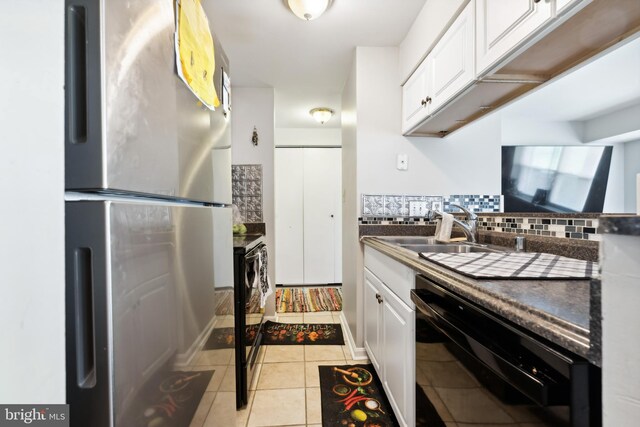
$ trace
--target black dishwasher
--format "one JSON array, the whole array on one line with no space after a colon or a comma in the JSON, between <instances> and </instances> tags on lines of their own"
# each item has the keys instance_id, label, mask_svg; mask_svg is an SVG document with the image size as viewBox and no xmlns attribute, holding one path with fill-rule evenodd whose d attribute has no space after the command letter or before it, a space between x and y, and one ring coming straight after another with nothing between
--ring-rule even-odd
<instances>
[{"instance_id":1,"label":"black dishwasher","mask_svg":"<svg viewBox=\"0 0 640 427\"><path fill-rule=\"evenodd\" d=\"M410 295L416 306L416 426L443 426L448 422L513 426L525 424L540 426L601 426L600 381L600 370L583 359L486 310L419 274L416 278L416 288Z\"/></svg>"}]
</instances>

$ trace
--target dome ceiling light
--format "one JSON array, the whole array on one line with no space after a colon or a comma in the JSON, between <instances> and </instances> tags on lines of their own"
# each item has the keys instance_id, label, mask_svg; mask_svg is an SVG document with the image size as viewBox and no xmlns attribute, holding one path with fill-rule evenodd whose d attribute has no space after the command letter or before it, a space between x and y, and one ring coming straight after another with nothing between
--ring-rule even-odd
<instances>
[{"instance_id":1,"label":"dome ceiling light","mask_svg":"<svg viewBox=\"0 0 640 427\"><path fill-rule=\"evenodd\" d=\"M333 110L325 107L318 107L320 108L315 108L309 111L310 114L318 123L323 124L329 120L330 120L334 112Z\"/></svg>"},{"instance_id":2,"label":"dome ceiling light","mask_svg":"<svg viewBox=\"0 0 640 427\"><path fill-rule=\"evenodd\" d=\"M301 19L308 21L314 20L322 15L331 4L333 0L284 0L286 5L290 8L293 13Z\"/></svg>"}]
</instances>

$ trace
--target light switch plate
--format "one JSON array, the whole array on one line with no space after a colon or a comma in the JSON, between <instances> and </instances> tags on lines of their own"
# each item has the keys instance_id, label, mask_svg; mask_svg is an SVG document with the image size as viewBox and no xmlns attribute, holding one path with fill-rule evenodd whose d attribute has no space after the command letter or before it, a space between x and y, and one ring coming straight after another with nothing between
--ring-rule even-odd
<instances>
[{"instance_id":1,"label":"light switch plate","mask_svg":"<svg viewBox=\"0 0 640 427\"><path fill-rule=\"evenodd\" d=\"M397 169L400 170L407 170L408 168L408 155L406 154L398 154L397 157Z\"/></svg>"}]
</instances>

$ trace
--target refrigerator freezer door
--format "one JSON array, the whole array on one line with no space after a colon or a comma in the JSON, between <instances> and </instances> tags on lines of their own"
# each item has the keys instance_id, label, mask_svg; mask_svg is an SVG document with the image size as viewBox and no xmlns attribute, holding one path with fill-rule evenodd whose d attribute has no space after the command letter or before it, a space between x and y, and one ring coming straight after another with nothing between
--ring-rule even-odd
<instances>
[{"instance_id":1,"label":"refrigerator freezer door","mask_svg":"<svg viewBox=\"0 0 640 427\"><path fill-rule=\"evenodd\" d=\"M215 156L230 157L230 113L219 108L215 111L205 109L176 75L174 45L175 20L173 2L112 0L66 0L66 7L66 127L66 189L71 190L100 190L141 193L209 202L230 203L230 162L218 161ZM216 70L213 77L217 91L221 94L223 69L228 72L228 61L215 36ZM228 190L223 185L226 179L228 183Z\"/></svg>"},{"instance_id":2,"label":"refrigerator freezer door","mask_svg":"<svg viewBox=\"0 0 640 427\"><path fill-rule=\"evenodd\" d=\"M127 203L111 201L82 201L66 203L67 250L67 390L72 426L120 426L147 425L151 407L184 398L178 406L195 411L212 375L212 370L227 370L220 365L234 365L233 348L202 349L214 327L230 326L233 334L233 312L215 312L222 302L214 271L226 268L232 249L231 238L214 239L216 220L223 217L228 208L213 208L195 205ZM225 410L235 414L235 399ZM186 384L191 388L181 393L177 390ZM199 388L188 381L202 381Z\"/></svg>"}]
</instances>

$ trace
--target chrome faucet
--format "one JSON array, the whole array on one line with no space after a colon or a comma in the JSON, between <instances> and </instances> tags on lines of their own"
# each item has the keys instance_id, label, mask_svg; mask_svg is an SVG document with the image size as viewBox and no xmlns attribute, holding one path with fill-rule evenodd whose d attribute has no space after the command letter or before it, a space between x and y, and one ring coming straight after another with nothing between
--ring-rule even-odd
<instances>
[{"instance_id":1,"label":"chrome faucet","mask_svg":"<svg viewBox=\"0 0 640 427\"><path fill-rule=\"evenodd\" d=\"M462 230L466 237L468 242L474 243L478 243L478 218L476 214L462 206L455 204L450 204L450 206L457 207L465 213L466 217L464 221L461 221L455 218L453 220L454 224L458 225ZM428 219L431 221L437 218L441 218L443 213L433 210L429 210L426 217Z\"/></svg>"}]
</instances>

